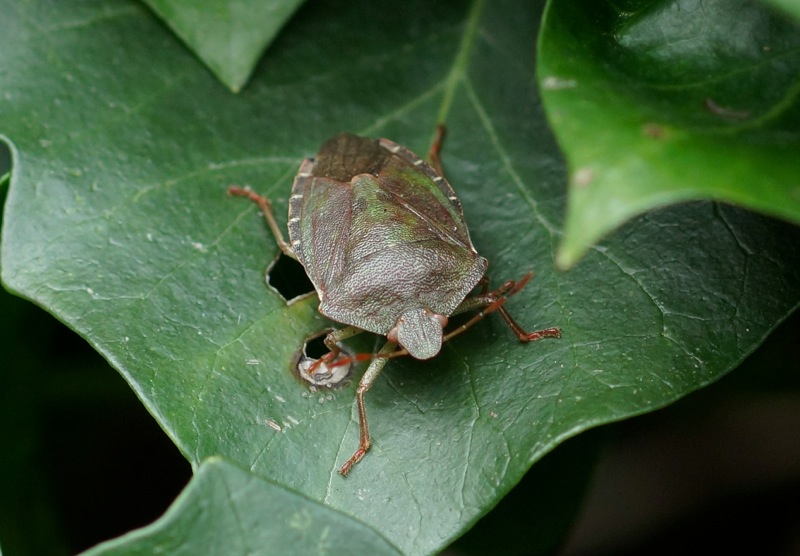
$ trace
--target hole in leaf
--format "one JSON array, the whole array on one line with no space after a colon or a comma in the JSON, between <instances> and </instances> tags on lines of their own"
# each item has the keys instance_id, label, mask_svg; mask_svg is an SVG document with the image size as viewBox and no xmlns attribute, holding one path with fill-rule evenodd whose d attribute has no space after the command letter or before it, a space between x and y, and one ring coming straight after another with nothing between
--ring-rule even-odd
<instances>
[{"instance_id":1,"label":"hole in leaf","mask_svg":"<svg viewBox=\"0 0 800 556\"><path fill-rule=\"evenodd\" d=\"M313 292L314 288L306 274L303 266L297 261L281 253L280 256L271 263L267 270L266 275L267 284L284 298L288 304Z\"/></svg>"},{"instance_id":2,"label":"hole in leaf","mask_svg":"<svg viewBox=\"0 0 800 556\"><path fill-rule=\"evenodd\" d=\"M305 353L307 357L314 359L318 359L329 351L327 347L324 343L324 340L328 331L325 331L325 333L308 341L305 346Z\"/></svg>"},{"instance_id":3,"label":"hole in leaf","mask_svg":"<svg viewBox=\"0 0 800 556\"><path fill-rule=\"evenodd\" d=\"M341 353L333 364L317 361L329 351L324 341L328 333L334 329L328 328L308 337L304 342L303 347L296 352L292 361L292 370L303 382L310 384L312 389L321 386L333 388L348 384L347 379L353 366L353 352L345 345L340 343Z\"/></svg>"}]
</instances>

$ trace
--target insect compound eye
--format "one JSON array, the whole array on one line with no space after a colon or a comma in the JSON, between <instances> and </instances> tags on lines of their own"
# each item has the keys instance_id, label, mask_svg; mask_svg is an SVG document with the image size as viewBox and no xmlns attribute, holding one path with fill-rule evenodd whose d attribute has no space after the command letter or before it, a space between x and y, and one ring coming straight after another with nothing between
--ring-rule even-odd
<instances>
[{"instance_id":1,"label":"insect compound eye","mask_svg":"<svg viewBox=\"0 0 800 556\"><path fill-rule=\"evenodd\" d=\"M268 267L266 271L266 281L268 286L275 291L289 304L298 299L314 291L313 285L310 281L302 265L297 261L281 253Z\"/></svg>"}]
</instances>

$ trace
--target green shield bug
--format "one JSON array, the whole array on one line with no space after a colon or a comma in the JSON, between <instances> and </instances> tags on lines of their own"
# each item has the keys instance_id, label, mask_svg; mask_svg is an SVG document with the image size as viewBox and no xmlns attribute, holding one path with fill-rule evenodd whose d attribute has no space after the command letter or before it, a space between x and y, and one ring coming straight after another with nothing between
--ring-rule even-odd
<instances>
[{"instance_id":1,"label":"green shield bug","mask_svg":"<svg viewBox=\"0 0 800 556\"><path fill-rule=\"evenodd\" d=\"M301 262L320 299L319 311L332 320L349 326L329 332L324 342L329 352L303 369L306 374L329 373L332 368L364 359L373 360L359 382L356 392L360 439L358 448L339 470L345 476L363 457L371 446L364 397L389 358L406 355L425 360L437 355L443 343L491 313L498 312L520 341L527 342L547 337L560 338L558 327L528 333L516 323L503 306L507 298L521 290L531 277L530 272L518 281L509 281L496 290L488 292L487 262L472 245L460 201L442 173L438 155L444 127L440 126L429 154L430 165L401 145L385 139L373 140L343 132L324 143L316 157L302 161L290 195L288 220L289 242L285 241L268 200L245 188L230 186L228 194L247 197L259 205L282 253ZM387 343L376 354L340 355L340 342L364 330L387 337ZM445 334L448 317L470 311L478 311L471 319ZM479 293L468 295L480 285Z\"/></svg>"}]
</instances>

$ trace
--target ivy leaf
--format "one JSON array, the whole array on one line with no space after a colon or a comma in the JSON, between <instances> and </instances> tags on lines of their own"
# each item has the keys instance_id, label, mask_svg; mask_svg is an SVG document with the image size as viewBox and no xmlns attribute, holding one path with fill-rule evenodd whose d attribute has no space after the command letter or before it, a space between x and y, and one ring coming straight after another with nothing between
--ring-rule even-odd
<instances>
[{"instance_id":1,"label":"ivy leaf","mask_svg":"<svg viewBox=\"0 0 800 556\"><path fill-rule=\"evenodd\" d=\"M85 556L115 555L188 554L225 555L233 553L262 553L279 550L295 554L352 554L401 555L399 551L364 524L292 492L267 482L219 458L212 458L203 462L187 488L163 517L151 525L85 552Z\"/></svg>"},{"instance_id":2,"label":"ivy leaf","mask_svg":"<svg viewBox=\"0 0 800 556\"><path fill-rule=\"evenodd\" d=\"M225 85L235 92L239 91L247 81L264 51L275 38L281 29L302 4L302 0L142 0L156 12Z\"/></svg>"},{"instance_id":3,"label":"ivy leaf","mask_svg":"<svg viewBox=\"0 0 800 556\"><path fill-rule=\"evenodd\" d=\"M550 2L540 38L539 74L548 115L571 168L570 191L564 239L558 261L564 267L574 264L589 246L633 216L664 205L695 199L713 199L732 203L800 223L800 191L797 184L797 154L800 150L800 86L796 78L800 70L800 24L757 1L721 0L650 2L631 0L623 2Z\"/></svg>"},{"instance_id":4,"label":"ivy leaf","mask_svg":"<svg viewBox=\"0 0 800 556\"><path fill-rule=\"evenodd\" d=\"M787 12L791 14L796 18L800 19L800 1L796 0L767 0L772 4L781 8Z\"/></svg>"},{"instance_id":5,"label":"ivy leaf","mask_svg":"<svg viewBox=\"0 0 800 556\"><path fill-rule=\"evenodd\" d=\"M51 311L95 346L119 371L195 468L217 455L249 473L362 521L406 554L434 553L465 531L519 481L532 464L564 440L596 425L659 408L719 378L751 352L800 299L799 230L783 223L714 202L687 204L639 217L595 249L567 274L555 270L555 253L561 237L566 171L539 104L532 60L542 5L510 2L399 3L390 12L376 2L313 2L291 21L246 90L238 96L223 90L140 4L116 0L48 5L45 24L36 5L4 1L0 32L0 123L15 156L1 242L4 285ZM254 205L225 195L229 183L248 184L272 199L283 227L293 174L325 139L341 131L388 137L424 155L439 121L448 124L442 163L462 202L475 246L488 259L494 285L535 270L535 280L506 304L526 328L561 326L564 338L520 345L499 318L490 317L454 340L433 361L392 360L366 398L374 447L346 480L335 472L358 445L353 384L337 390L311 392L292 377L291 358L307 336L327 326L311 297L288 305L263 283L263 271L278 251ZM365 337L359 348L374 350L380 339ZM217 505L216 498L200 496L198 504Z\"/></svg>"}]
</instances>

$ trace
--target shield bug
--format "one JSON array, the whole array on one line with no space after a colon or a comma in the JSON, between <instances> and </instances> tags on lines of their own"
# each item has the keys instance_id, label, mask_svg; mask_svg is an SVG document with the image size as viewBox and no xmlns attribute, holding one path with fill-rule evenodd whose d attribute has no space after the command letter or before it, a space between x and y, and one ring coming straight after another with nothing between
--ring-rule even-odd
<instances>
[{"instance_id":1,"label":"shield bug","mask_svg":"<svg viewBox=\"0 0 800 556\"><path fill-rule=\"evenodd\" d=\"M373 140L344 132L326 141L315 158L303 160L294 181L289 203L287 244L275 219L270 202L247 188L232 186L228 194L247 197L258 204L282 252L301 262L320 299L319 311L332 320L349 326L329 332L324 342L329 352L302 370L311 376L357 360L372 359L356 390L360 440L358 448L339 470L344 476L361 460L371 446L364 397L389 358L405 355L427 360L439 353L442 344L491 313L497 311L520 340L526 342L546 337L559 338L561 332L555 327L528 333L516 323L503 306L508 297L518 292L531 278L530 272L518 281L509 281L495 291L488 291L487 260L478 254L472 244L459 199L443 175L438 157L444 128L440 125L429 155L430 165L404 147L386 139ZM375 354L340 355L340 342L364 330L387 337L387 343ZM450 316L470 311L478 311L469 321L448 332L444 332ZM479 293L469 295L478 286Z\"/></svg>"}]
</instances>

